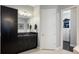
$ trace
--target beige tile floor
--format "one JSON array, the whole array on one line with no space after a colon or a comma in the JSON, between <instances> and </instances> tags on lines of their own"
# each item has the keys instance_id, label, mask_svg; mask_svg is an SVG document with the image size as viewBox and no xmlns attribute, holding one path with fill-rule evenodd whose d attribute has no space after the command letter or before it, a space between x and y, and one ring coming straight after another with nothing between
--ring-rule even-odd
<instances>
[{"instance_id":1,"label":"beige tile floor","mask_svg":"<svg viewBox=\"0 0 79 59\"><path fill-rule=\"evenodd\" d=\"M19 53L22 54L74 54L74 53L69 51L58 49L60 50L47 50L37 49L34 49L30 50L23 52Z\"/></svg>"}]
</instances>

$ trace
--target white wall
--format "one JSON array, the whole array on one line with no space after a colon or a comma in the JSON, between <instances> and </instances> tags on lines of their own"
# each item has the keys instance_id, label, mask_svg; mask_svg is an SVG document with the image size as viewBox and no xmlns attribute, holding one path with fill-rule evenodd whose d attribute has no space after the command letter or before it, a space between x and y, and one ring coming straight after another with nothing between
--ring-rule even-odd
<instances>
[{"instance_id":1,"label":"white wall","mask_svg":"<svg viewBox=\"0 0 79 59\"><path fill-rule=\"evenodd\" d=\"M57 26L57 32L56 30L57 34L57 41L56 44L57 42L57 47L59 47L60 49L61 45L61 34L60 36L61 32L61 10L60 6L57 6L57 20L56 18L57 22L56 20Z\"/></svg>"},{"instance_id":2,"label":"white wall","mask_svg":"<svg viewBox=\"0 0 79 59\"><path fill-rule=\"evenodd\" d=\"M38 28L37 26L37 31L39 31L40 23L40 5L39 7L38 5L34 7L33 14L33 18L29 20L29 22L32 26L32 32L36 31L34 29L34 25L37 24Z\"/></svg>"},{"instance_id":3,"label":"white wall","mask_svg":"<svg viewBox=\"0 0 79 59\"><path fill-rule=\"evenodd\" d=\"M38 36L38 47L40 47L40 7L41 6L37 5L32 8L34 8L33 13L33 18L29 20L29 24L33 25L32 26L32 30L30 31L35 32L34 25L37 24L37 28Z\"/></svg>"},{"instance_id":4,"label":"white wall","mask_svg":"<svg viewBox=\"0 0 79 59\"><path fill-rule=\"evenodd\" d=\"M77 28L76 30L77 26L77 21L76 23L77 19L77 8L75 7L73 8L71 8L71 41L70 45L74 47L76 46L77 42Z\"/></svg>"},{"instance_id":5,"label":"white wall","mask_svg":"<svg viewBox=\"0 0 79 59\"><path fill-rule=\"evenodd\" d=\"M79 6L77 6L77 46L79 46Z\"/></svg>"}]
</instances>

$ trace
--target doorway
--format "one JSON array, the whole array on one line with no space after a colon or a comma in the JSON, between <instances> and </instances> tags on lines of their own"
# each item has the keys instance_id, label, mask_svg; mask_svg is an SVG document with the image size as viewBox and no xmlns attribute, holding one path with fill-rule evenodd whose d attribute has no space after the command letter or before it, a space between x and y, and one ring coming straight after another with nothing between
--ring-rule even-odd
<instances>
[{"instance_id":1,"label":"doorway","mask_svg":"<svg viewBox=\"0 0 79 59\"><path fill-rule=\"evenodd\" d=\"M62 48L65 50L74 52L73 51L73 49L76 45L76 40L77 42L76 37L76 17L77 19L76 14L76 7L74 7L70 8L64 9L61 11L62 13L61 17L62 15L61 20L62 18L61 22L62 20L62 24L61 28L62 26L61 30L61 34L62 44Z\"/></svg>"}]
</instances>

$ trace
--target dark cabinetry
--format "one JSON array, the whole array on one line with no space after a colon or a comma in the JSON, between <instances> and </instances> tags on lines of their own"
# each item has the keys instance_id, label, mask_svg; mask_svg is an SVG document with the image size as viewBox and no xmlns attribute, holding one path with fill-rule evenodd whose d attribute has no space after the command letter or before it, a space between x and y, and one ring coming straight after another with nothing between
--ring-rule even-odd
<instances>
[{"instance_id":1,"label":"dark cabinetry","mask_svg":"<svg viewBox=\"0 0 79 59\"><path fill-rule=\"evenodd\" d=\"M17 10L15 9L3 6L1 6L1 53L13 53L15 51L12 49L16 48L15 42L16 44L17 41Z\"/></svg>"},{"instance_id":2,"label":"dark cabinetry","mask_svg":"<svg viewBox=\"0 0 79 59\"><path fill-rule=\"evenodd\" d=\"M18 52L24 51L27 50L32 49L37 47L37 34L25 34L23 35L19 35L18 38Z\"/></svg>"}]
</instances>

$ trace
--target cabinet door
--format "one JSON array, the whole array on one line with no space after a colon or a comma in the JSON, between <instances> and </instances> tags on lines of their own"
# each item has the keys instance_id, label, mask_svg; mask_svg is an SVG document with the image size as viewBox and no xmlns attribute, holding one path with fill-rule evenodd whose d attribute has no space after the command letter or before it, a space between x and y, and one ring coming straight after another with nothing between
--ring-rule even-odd
<instances>
[{"instance_id":1,"label":"cabinet door","mask_svg":"<svg viewBox=\"0 0 79 59\"><path fill-rule=\"evenodd\" d=\"M16 44L12 42L15 42L17 39L17 10L15 9L3 6L1 6L1 51L2 53L6 53L7 52L7 54L10 50L10 53L14 51L12 50L16 48L15 47L14 44ZM7 51L5 48L9 49L8 52ZM8 47L7 43L8 45L9 43L10 47ZM11 49L13 46L14 48L11 50ZM11 47L11 45L12 45L12 46Z\"/></svg>"},{"instance_id":2,"label":"cabinet door","mask_svg":"<svg viewBox=\"0 0 79 59\"><path fill-rule=\"evenodd\" d=\"M24 51L28 49L27 44L28 46L28 40L30 39L26 39L23 37L18 37L18 51L16 52L19 52ZM26 38L27 38L27 37L26 36Z\"/></svg>"},{"instance_id":3,"label":"cabinet door","mask_svg":"<svg viewBox=\"0 0 79 59\"><path fill-rule=\"evenodd\" d=\"M29 40L29 47L32 48L36 48L37 46L37 39L36 35L35 35L31 36L31 38Z\"/></svg>"}]
</instances>

